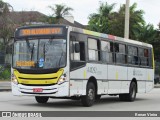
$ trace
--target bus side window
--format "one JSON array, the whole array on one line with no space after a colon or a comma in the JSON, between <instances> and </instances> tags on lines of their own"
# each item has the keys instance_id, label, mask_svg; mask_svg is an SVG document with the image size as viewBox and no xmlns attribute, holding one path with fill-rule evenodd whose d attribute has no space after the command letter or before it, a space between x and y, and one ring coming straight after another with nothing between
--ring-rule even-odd
<instances>
[{"instance_id":1,"label":"bus side window","mask_svg":"<svg viewBox=\"0 0 160 120\"><path fill-rule=\"evenodd\" d=\"M73 41L71 41L71 60L80 60L80 54L75 51L75 44L79 42Z\"/></svg>"},{"instance_id":2,"label":"bus side window","mask_svg":"<svg viewBox=\"0 0 160 120\"><path fill-rule=\"evenodd\" d=\"M75 33L71 33L70 38L70 70L74 70L85 65L86 64L85 61L86 60L85 55L86 55L85 52L85 42L83 41L78 40L81 39L77 36L79 35Z\"/></svg>"},{"instance_id":3,"label":"bus side window","mask_svg":"<svg viewBox=\"0 0 160 120\"><path fill-rule=\"evenodd\" d=\"M128 46L128 63L134 65L139 65L138 51L138 48L133 46Z\"/></svg>"},{"instance_id":4,"label":"bus side window","mask_svg":"<svg viewBox=\"0 0 160 120\"><path fill-rule=\"evenodd\" d=\"M116 63L121 64L126 64L127 63L126 54L126 45L117 43L115 43L115 59Z\"/></svg>"},{"instance_id":5,"label":"bus side window","mask_svg":"<svg viewBox=\"0 0 160 120\"><path fill-rule=\"evenodd\" d=\"M109 55L110 47L110 43L106 41L101 41L101 58L102 62L109 62Z\"/></svg>"},{"instance_id":6,"label":"bus side window","mask_svg":"<svg viewBox=\"0 0 160 120\"><path fill-rule=\"evenodd\" d=\"M149 67L151 67L152 69L153 65L153 58L152 49L149 49L149 58L148 59L149 63Z\"/></svg>"},{"instance_id":7,"label":"bus side window","mask_svg":"<svg viewBox=\"0 0 160 120\"><path fill-rule=\"evenodd\" d=\"M85 46L84 42L72 41L71 42L71 60L85 61ZM77 48L76 44L79 45L80 50L77 52L76 50L76 46Z\"/></svg>"},{"instance_id":8,"label":"bus side window","mask_svg":"<svg viewBox=\"0 0 160 120\"><path fill-rule=\"evenodd\" d=\"M119 51L119 45L120 44L116 43L114 45L114 50L117 54Z\"/></svg>"},{"instance_id":9,"label":"bus side window","mask_svg":"<svg viewBox=\"0 0 160 120\"><path fill-rule=\"evenodd\" d=\"M98 40L92 38L88 38L88 50L89 56L89 60L94 61L99 61L100 59L100 52L99 47Z\"/></svg>"},{"instance_id":10,"label":"bus side window","mask_svg":"<svg viewBox=\"0 0 160 120\"><path fill-rule=\"evenodd\" d=\"M102 62L113 63L113 43L112 42L102 41L101 42L101 58Z\"/></svg>"},{"instance_id":11,"label":"bus side window","mask_svg":"<svg viewBox=\"0 0 160 120\"><path fill-rule=\"evenodd\" d=\"M145 66L149 66L149 50L148 49L144 49L144 53L145 61Z\"/></svg>"},{"instance_id":12,"label":"bus side window","mask_svg":"<svg viewBox=\"0 0 160 120\"><path fill-rule=\"evenodd\" d=\"M139 48L138 55L139 53L140 65L143 66L149 66L149 53L148 49Z\"/></svg>"}]
</instances>

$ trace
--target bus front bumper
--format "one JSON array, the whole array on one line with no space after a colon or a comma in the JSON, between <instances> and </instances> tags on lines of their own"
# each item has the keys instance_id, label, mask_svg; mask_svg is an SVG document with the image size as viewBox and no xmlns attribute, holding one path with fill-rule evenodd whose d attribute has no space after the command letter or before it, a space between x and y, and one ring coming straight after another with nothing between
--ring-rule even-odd
<instances>
[{"instance_id":1,"label":"bus front bumper","mask_svg":"<svg viewBox=\"0 0 160 120\"><path fill-rule=\"evenodd\" d=\"M20 84L16 85L17 84L12 83L12 94L16 96L44 96L59 97L64 97L69 95L68 84L68 82L66 82L60 85L57 84L48 86L28 86Z\"/></svg>"}]
</instances>

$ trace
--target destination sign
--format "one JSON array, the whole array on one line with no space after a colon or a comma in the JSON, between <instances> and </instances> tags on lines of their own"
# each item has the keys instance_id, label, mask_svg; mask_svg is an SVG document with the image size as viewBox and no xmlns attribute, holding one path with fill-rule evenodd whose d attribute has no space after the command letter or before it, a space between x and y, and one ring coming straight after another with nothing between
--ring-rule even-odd
<instances>
[{"instance_id":1,"label":"destination sign","mask_svg":"<svg viewBox=\"0 0 160 120\"><path fill-rule=\"evenodd\" d=\"M33 61L16 61L16 66L19 67L23 67L21 66L26 67L34 67L35 66L35 62Z\"/></svg>"},{"instance_id":2,"label":"destination sign","mask_svg":"<svg viewBox=\"0 0 160 120\"><path fill-rule=\"evenodd\" d=\"M56 27L54 28L35 28L21 29L19 32L19 36L22 36L20 37L25 36L29 36L44 35L51 35L55 34L53 35L58 34L59 35L63 33L63 28Z\"/></svg>"}]
</instances>

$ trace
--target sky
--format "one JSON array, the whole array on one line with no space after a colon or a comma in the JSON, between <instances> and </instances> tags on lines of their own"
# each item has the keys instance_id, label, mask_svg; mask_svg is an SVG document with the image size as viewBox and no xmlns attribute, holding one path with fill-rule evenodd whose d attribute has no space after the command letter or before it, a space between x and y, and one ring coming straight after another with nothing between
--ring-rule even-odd
<instances>
[{"instance_id":1,"label":"sky","mask_svg":"<svg viewBox=\"0 0 160 120\"><path fill-rule=\"evenodd\" d=\"M51 10L48 6L52 6L55 4L61 4L63 3L69 7L73 8L75 10L71 12L74 17L75 20L85 25L87 25L88 21L88 18L89 14L94 13L96 13L99 7L99 2L108 2L109 4L116 3L116 5L114 9L114 11L118 11L119 7L127 1L125 0L4 0L2 1L7 2L14 7L14 11L29 11L31 10L38 11L47 15L51 15L53 14ZM131 5L136 2L137 4L137 8L138 10L141 9L145 12L144 17L145 20L147 24L149 23L154 25L155 29L159 27L157 26L160 21L160 0L130 0L130 5Z\"/></svg>"}]
</instances>

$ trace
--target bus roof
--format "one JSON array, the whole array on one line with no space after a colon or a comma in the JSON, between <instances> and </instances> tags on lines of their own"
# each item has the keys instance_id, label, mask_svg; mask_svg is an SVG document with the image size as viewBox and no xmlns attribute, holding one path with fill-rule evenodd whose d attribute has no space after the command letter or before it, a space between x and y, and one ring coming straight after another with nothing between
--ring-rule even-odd
<instances>
[{"instance_id":1,"label":"bus roof","mask_svg":"<svg viewBox=\"0 0 160 120\"><path fill-rule=\"evenodd\" d=\"M30 26L25 26L17 28L16 33L17 31L17 30L29 28L34 28L49 27L70 27L72 28L72 32L73 31L84 34L91 35L99 37L108 39L112 40L116 40L117 41L129 43L142 46L148 47L152 48L152 46L153 45L142 42L134 40L122 38L123 37L118 37L113 35L101 33L88 30L74 27L73 26L63 25L52 24L52 25L47 24L47 25Z\"/></svg>"},{"instance_id":2,"label":"bus roof","mask_svg":"<svg viewBox=\"0 0 160 120\"><path fill-rule=\"evenodd\" d=\"M76 32L83 33L84 34L91 35L99 37L106 38L112 40L116 40L117 41L129 43L142 46L148 47L152 48L152 45L147 43L142 42L134 40L122 38L123 37L119 37L112 35L101 33L88 30L82 29L80 28L72 27L72 30Z\"/></svg>"}]
</instances>

